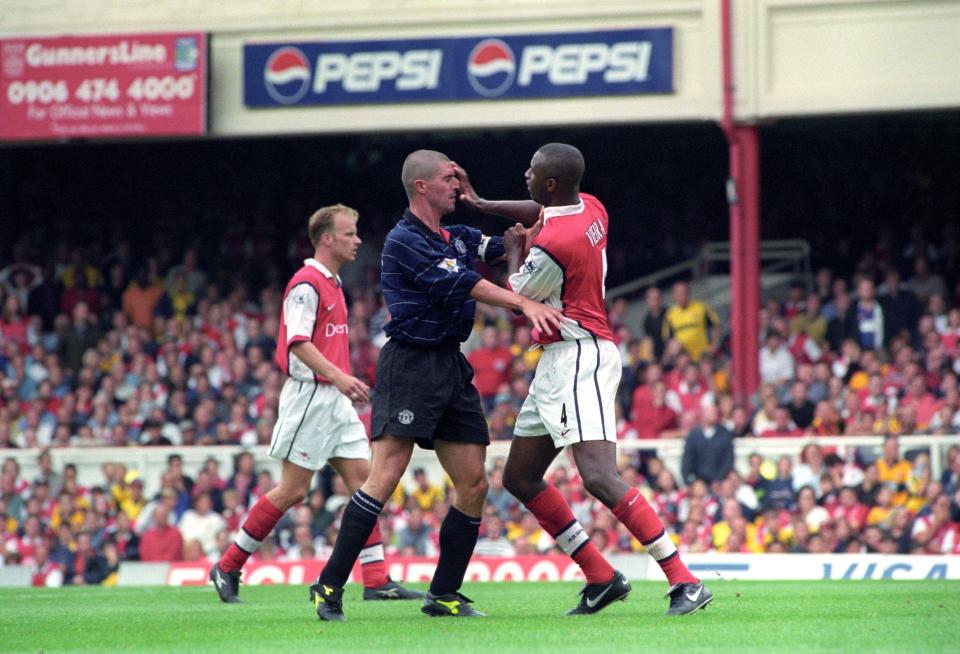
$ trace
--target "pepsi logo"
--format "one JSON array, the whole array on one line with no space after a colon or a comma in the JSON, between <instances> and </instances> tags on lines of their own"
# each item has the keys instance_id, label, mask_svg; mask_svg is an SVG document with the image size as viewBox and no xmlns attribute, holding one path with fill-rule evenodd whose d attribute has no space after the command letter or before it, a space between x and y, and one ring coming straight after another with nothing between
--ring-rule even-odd
<instances>
[{"instance_id":1,"label":"pepsi logo","mask_svg":"<svg viewBox=\"0 0 960 654\"><path fill-rule=\"evenodd\" d=\"M311 76L309 63L302 51L294 47L287 46L274 51L267 60L264 71L264 81L266 90L273 100L282 104L295 104L308 92Z\"/></svg>"},{"instance_id":2,"label":"pepsi logo","mask_svg":"<svg viewBox=\"0 0 960 654\"><path fill-rule=\"evenodd\" d=\"M516 60L512 49L504 41L497 39L487 39L478 43L471 51L467 61L467 74L470 85L477 93L485 97L496 97L502 95L513 83L516 73Z\"/></svg>"}]
</instances>

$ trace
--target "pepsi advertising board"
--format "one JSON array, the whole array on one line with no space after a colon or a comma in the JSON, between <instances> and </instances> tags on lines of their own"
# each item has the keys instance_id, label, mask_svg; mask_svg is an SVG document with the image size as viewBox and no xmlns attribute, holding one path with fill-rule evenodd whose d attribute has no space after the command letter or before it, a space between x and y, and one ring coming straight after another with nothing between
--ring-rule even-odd
<instances>
[{"instance_id":1,"label":"pepsi advertising board","mask_svg":"<svg viewBox=\"0 0 960 654\"><path fill-rule=\"evenodd\" d=\"M253 108L286 106L545 98L665 93L673 92L673 28L641 29L462 38L333 42L284 42L244 44L244 103Z\"/></svg>"}]
</instances>

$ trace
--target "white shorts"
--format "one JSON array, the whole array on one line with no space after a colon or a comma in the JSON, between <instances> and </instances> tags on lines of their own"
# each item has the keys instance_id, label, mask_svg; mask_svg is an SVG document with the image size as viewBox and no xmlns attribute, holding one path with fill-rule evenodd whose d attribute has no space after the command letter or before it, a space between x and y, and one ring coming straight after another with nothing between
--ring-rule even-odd
<instances>
[{"instance_id":1,"label":"white shorts","mask_svg":"<svg viewBox=\"0 0 960 654\"><path fill-rule=\"evenodd\" d=\"M534 437L549 434L558 448L578 442L598 440L616 441L615 401L622 370L618 348L612 342L593 338L559 342L545 346L527 397L517 417L514 433L516 437Z\"/></svg>"},{"instance_id":2,"label":"white shorts","mask_svg":"<svg viewBox=\"0 0 960 654\"><path fill-rule=\"evenodd\" d=\"M303 468L319 470L332 458L359 459L369 459L370 449L366 431L350 400L330 384L319 384L288 378L284 384L279 399L278 418L274 428L268 456L282 460L287 460Z\"/></svg>"}]
</instances>

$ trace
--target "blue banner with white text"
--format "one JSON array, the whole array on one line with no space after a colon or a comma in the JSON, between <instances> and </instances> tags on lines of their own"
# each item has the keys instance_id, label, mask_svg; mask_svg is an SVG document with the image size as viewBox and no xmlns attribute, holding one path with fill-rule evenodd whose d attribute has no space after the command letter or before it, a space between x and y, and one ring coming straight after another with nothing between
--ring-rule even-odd
<instances>
[{"instance_id":1,"label":"blue banner with white text","mask_svg":"<svg viewBox=\"0 0 960 654\"><path fill-rule=\"evenodd\" d=\"M460 38L327 42L287 42L249 43L244 45L244 103L250 107L265 107L542 98L672 93L673 89L673 28L649 28L641 29Z\"/></svg>"}]
</instances>

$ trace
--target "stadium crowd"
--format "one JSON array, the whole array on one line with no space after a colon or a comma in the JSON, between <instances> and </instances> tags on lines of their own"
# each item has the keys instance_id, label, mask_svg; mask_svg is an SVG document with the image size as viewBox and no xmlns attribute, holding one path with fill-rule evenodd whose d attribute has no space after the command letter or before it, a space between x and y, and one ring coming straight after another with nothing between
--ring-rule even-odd
<instances>
[{"instance_id":1,"label":"stadium crowd","mask_svg":"<svg viewBox=\"0 0 960 654\"><path fill-rule=\"evenodd\" d=\"M738 406L732 395L722 325L709 306L691 298L687 283L646 290L643 324L628 324L626 299L608 307L624 363L618 406L618 439L686 439L679 479L649 449L631 449L620 454L621 475L646 491L683 551L960 553L960 447L950 448L941 479L932 479L928 452L900 453L899 434L960 434L960 248L954 233L933 244L917 229L903 246L881 232L877 246L861 258L851 279L820 269L810 287L798 281L782 296L768 300L761 311L760 391L751 403ZM30 565L37 585L110 583L121 561L213 561L228 546L247 509L276 482L247 451L237 455L232 471L210 460L199 470L184 470L180 456L171 455L156 496L146 497L138 471L104 462L101 484L83 488L71 464L55 470L49 448L229 444L253 448L270 442L282 376L272 361L282 289L277 274L253 290L222 267L208 272L191 247L175 259L168 250L138 261L123 243L98 260L84 247L58 248L44 261L22 252L0 270L0 448L40 448L38 476L28 480L11 457L0 469L0 563ZM494 440L507 440L538 360L525 324L505 311L482 306L474 334L466 345ZM347 493L340 479L324 476L306 502L289 512L254 560L324 557L333 541ZM447 484L418 471L415 488L399 491L383 514L381 526L389 554L436 554L438 527L450 500ZM506 555L550 552L554 542L503 488L501 462L494 461L479 554ZM376 265L367 263L348 272L353 373L371 384L388 314L376 290ZM623 552L642 549L601 504L586 495L573 463L555 468L551 478L601 551ZM736 470L732 450L768 436L797 437L801 455L769 461L753 454L748 469ZM806 437L884 434L882 453L867 448L831 451ZM249 262L259 256L256 241L236 232L225 238L222 248ZM299 237L289 243L290 263L309 255L309 244Z\"/></svg>"}]
</instances>

